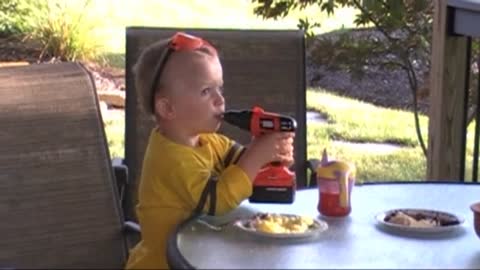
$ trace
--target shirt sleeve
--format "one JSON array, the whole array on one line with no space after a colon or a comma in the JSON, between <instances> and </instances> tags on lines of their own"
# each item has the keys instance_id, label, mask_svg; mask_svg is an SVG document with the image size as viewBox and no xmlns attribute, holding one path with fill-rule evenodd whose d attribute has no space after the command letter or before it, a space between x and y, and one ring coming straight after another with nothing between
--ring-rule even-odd
<instances>
[{"instance_id":1,"label":"shirt sleeve","mask_svg":"<svg viewBox=\"0 0 480 270\"><path fill-rule=\"evenodd\" d=\"M210 141L212 145L219 154L220 160L215 161L222 163L222 168L217 177L214 190L215 194L215 210L214 215L222 215L236 208L241 202L252 194L252 183L247 174L240 167L235 164L238 159L244 150L243 146L228 138L222 135L217 135ZM198 175L189 184L187 188L190 194L192 194L192 200L195 208L200 200L203 192L212 174L205 174L205 172L198 171ZM209 212L211 200L208 198L203 209L204 214Z\"/></svg>"}]
</instances>

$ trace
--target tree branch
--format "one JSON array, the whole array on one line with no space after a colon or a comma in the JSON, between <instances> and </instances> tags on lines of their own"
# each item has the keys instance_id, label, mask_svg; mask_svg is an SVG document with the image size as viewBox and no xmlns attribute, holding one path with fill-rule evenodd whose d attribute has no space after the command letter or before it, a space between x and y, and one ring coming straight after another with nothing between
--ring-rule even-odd
<instances>
[{"instance_id":1,"label":"tree branch","mask_svg":"<svg viewBox=\"0 0 480 270\"><path fill-rule=\"evenodd\" d=\"M382 0L376 0L378 1L380 2L385 9L389 10L390 8L390 7L387 3L386 1Z\"/></svg>"},{"instance_id":2,"label":"tree branch","mask_svg":"<svg viewBox=\"0 0 480 270\"><path fill-rule=\"evenodd\" d=\"M361 4L358 0L352 0L354 4L362 13L367 15L369 20L370 20L379 31L392 43L396 43L398 40L390 35L390 34L386 32L384 28L380 26L380 24L371 14L371 13L366 10Z\"/></svg>"},{"instance_id":3,"label":"tree branch","mask_svg":"<svg viewBox=\"0 0 480 270\"><path fill-rule=\"evenodd\" d=\"M418 86L416 75L412 65L408 58L404 60L406 64L407 68L406 70L409 81L410 87L412 91L413 100L414 112L415 124L417 136L423 152L425 157L427 157L427 149L423 140L423 137L421 131L418 112L417 88L417 84Z\"/></svg>"}]
</instances>

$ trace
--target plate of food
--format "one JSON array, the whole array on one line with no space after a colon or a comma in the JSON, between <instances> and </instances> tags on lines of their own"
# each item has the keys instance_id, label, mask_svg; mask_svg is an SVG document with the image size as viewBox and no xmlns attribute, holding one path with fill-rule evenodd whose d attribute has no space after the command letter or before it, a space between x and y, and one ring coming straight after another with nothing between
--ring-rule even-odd
<instances>
[{"instance_id":1,"label":"plate of food","mask_svg":"<svg viewBox=\"0 0 480 270\"><path fill-rule=\"evenodd\" d=\"M258 213L250 217L235 221L233 225L243 231L257 235L275 238L300 238L313 237L328 229L328 224L324 221L316 219L311 217L291 214L265 213Z\"/></svg>"},{"instance_id":2,"label":"plate of food","mask_svg":"<svg viewBox=\"0 0 480 270\"><path fill-rule=\"evenodd\" d=\"M451 213L429 209L401 208L403 209L394 209L377 214L375 218L379 224L389 228L401 231L421 233L439 233L451 231L459 228L464 222L464 218Z\"/></svg>"}]
</instances>

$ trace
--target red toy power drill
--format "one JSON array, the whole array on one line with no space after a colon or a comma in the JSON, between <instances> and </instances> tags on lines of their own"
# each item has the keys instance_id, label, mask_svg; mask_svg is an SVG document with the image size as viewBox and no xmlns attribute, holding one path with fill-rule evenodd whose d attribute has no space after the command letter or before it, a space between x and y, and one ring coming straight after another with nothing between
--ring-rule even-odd
<instances>
[{"instance_id":1,"label":"red toy power drill","mask_svg":"<svg viewBox=\"0 0 480 270\"><path fill-rule=\"evenodd\" d=\"M261 169L254 180L253 185L253 192L248 201L252 202L292 203L294 201L296 186L295 174L280 162L272 162ZM251 110L244 110L236 111L234 110L226 111L223 116L223 120L228 123L250 132L255 137L271 132L294 132L296 129L296 122L294 118L287 116L274 113L266 112L259 107L255 107Z\"/></svg>"}]
</instances>

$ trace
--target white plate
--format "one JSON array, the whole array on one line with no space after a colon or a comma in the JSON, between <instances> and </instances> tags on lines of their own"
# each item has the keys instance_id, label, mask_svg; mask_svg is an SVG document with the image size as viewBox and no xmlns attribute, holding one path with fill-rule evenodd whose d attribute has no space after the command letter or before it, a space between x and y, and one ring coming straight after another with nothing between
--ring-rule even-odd
<instances>
[{"instance_id":1,"label":"white plate","mask_svg":"<svg viewBox=\"0 0 480 270\"><path fill-rule=\"evenodd\" d=\"M440 233L452 231L461 227L464 222L464 218L454 214L446 212L429 209L403 208L398 209L394 209L380 213L375 216L376 221L381 225L388 228L398 231L430 234L433 233ZM388 222L388 218L392 215L400 211L410 216L422 215L424 217L440 219L441 223L446 223L446 225L442 225L433 227L414 227Z\"/></svg>"},{"instance_id":2,"label":"white plate","mask_svg":"<svg viewBox=\"0 0 480 270\"><path fill-rule=\"evenodd\" d=\"M257 230L253 227L248 225L254 217L251 218L238 220L233 223L234 227L238 228L241 230L254 235L272 238L287 239L294 239L315 237L316 236L328 229L328 224L324 221L313 218L314 223L312 224L308 230L302 233L270 233ZM299 215L287 214L276 214L279 215L289 217L300 217Z\"/></svg>"}]
</instances>

